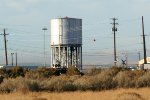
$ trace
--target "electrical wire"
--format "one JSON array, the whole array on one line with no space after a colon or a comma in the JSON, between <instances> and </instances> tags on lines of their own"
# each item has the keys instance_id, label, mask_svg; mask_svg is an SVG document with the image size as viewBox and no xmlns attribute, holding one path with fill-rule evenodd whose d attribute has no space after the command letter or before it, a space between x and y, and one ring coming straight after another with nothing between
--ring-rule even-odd
<instances>
[{"instance_id":1,"label":"electrical wire","mask_svg":"<svg viewBox=\"0 0 150 100\"><path fill-rule=\"evenodd\" d=\"M13 42L8 45L14 45L14 48L9 49L13 51L18 51L23 53L21 54L28 53L32 55L34 54L39 56L40 57L44 57L40 55L43 55L43 52L35 51L31 49L40 49L40 47L34 46L29 46L29 44L25 45L26 40L27 41L31 43L43 41L42 39L40 40L36 40L35 38L41 38L42 35L43 35L42 32L36 32L26 31L21 29L21 30L19 29L9 28L11 32L10 35L11 36L9 40L9 41ZM67 41L68 40L78 40L79 38L81 39L83 38L85 42L89 41L92 42L87 44L91 44L87 46L93 45L92 46L94 47L94 45L92 41L92 38L95 37L97 39L107 39L112 38L113 40L113 37L107 36L102 36L102 34L93 34L94 32L92 34L89 32L91 34L87 34L90 36L81 37L77 38L72 38L68 39L62 38ZM97 51L95 54L95 51L90 54L89 53L91 52L83 52L83 56L111 56L114 54L112 53L107 53L101 52L103 51L111 49L113 50L113 47L108 48L104 47L106 48L101 48L101 50L98 55L97 53L96 55ZM98 24L105 25L110 23L106 22L108 23L102 22L98 23L100 22L94 23L93 21L93 23L86 25L84 25L84 28L85 26L84 31L90 30L93 31L95 28L99 33L99 30L97 30L98 26ZM123 20L117 21L121 24L124 23L122 24L129 23L138 21L141 19L130 19L128 20ZM69 30L64 31L70 33L73 32L81 31L81 30L83 27L79 26L80 27L70 28L70 30ZM136 45L140 45L138 44L130 43L126 45L121 45L117 46L120 48L123 47L128 49L130 49L126 47L128 47ZM137 36L123 37L119 36L120 39L133 39L138 38L141 36ZM27 34L28 35L33 37L31 37L33 40L29 40L29 37L27 40L26 38L24 39L23 37L27 36L28 38ZM20 49L14 49L18 47L19 47L22 46L26 48L27 49L23 49L23 50L19 48ZM85 51L90 51L97 50L97 48L90 49L88 48L89 49ZM46 34L46 37L50 36L50 34ZM93 26L95 27L90 28L88 27ZM17 39L21 39L19 38L23 38L20 40ZM95 42L95 46L97 46L96 44ZM1 51L3 50L5 49L1 49ZM20 42L20 46L19 44ZM49 52L48 50L47 52ZM34 36L34 39L33 38ZM134 50L133 51L134 53Z\"/></svg>"}]
</instances>

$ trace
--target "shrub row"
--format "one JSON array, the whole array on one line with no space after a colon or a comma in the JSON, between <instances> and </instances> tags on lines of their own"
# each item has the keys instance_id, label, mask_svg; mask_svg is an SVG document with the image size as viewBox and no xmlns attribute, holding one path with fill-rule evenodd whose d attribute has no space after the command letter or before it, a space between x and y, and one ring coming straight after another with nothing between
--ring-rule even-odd
<instances>
[{"instance_id":1,"label":"shrub row","mask_svg":"<svg viewBox=\"0 0 150 100\"><path fill-rule=\"evenodd\" d=\"M76 75L80 74L79 70L76 68L72 66L71 65L68 69L64 68L56 68L58 69L52 68L47 68L43 67L35 69L36 70L31 70L23 68L24 67L20 67L6 68L8 69L4 68L1 68L0 71L0 77L1 75L0 79L0 84L2 81L1 79L6 78L12 78L21 77L25 77L34 79L41 78L47 78L52 76L55 75L65 74L70 75ZM4 78L1 78L2 77Z\"/></svg>"},{"instance_id":2,"label":"shrub row","mask_svg":"<svg viewBox=\"0 0 150 100\"><path fill-rule=\"evenodd\" d=\"M29 74L30 73L25 74L25 77L9 78L5 78L3 82L0 85L0 92L11 92L20 91L24 93L26 93L29 91L45 91L56 92L73 91L77 91L75 90L81 91L85 91L89 90L94 91L98 91L111 89L122 88L135 88L146 87L150 87L150 71L145 72L143 71L126 71L119 68L111 68L109 69L102 69L97 72L91 71L85 75L81 76L82 75L74 75L68 74L64 75L47 77L48 74L46 74L46 77L48 78L42 77L39 78L39 77L41 74L36 75L34 72ZM74 73L75 73L72 69L70 70ZM38 77L33 77L34 75Z\"/></svg>"}]
</instances>

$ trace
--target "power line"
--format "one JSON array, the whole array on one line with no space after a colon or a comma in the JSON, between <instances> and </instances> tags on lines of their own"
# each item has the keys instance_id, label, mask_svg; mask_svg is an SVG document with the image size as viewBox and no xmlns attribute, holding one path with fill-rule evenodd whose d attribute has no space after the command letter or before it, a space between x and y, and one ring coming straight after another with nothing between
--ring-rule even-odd
<instances>
[{"instance_id":1,"label":"power line","mask_svg":"<svg viewBox=\"0 0 150 100\"><path fill-rule=\"evenodd\" d=\"M9 43L9 44L14 46L12 47L17 46L21 46L34 49L41 49L41 47L34 47L27 44L18 44L14 43Z\"/></svg>"}]
</instances>

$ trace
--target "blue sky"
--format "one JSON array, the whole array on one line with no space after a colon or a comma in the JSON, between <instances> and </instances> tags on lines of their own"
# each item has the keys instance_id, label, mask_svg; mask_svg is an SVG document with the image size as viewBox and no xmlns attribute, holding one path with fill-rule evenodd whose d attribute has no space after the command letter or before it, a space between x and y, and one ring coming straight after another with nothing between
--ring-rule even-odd
<instances>
[{"instance_id":1,"label":"blue sky","mask_svg":"<svg viewBox=\"0 0 150 100\"><path fill-rule=\"evenodd\" d=\"M137 63L138 57L138 52L141 51L141 59L143 56L142 40L141 33L142 35L141 20L141 16L144 16L145 26L145 34L147 34L146 39L147 50L147 54L149 57L150 49L150 42L148 38L150 37L149 23L150 21L150 0L1 0L0 7L0 33L3 33L3 28L7 28L7 33L10 33L7 37L8 43L8 52L9 64L11 64L11 58L10 53L14 52L18 52L18 63L22 64L26 63L27 64L43 64L44 55L43 55L44 33L42 29L43 27L47 27L48 29L45 34L46 34L46 51L47 55L46 63L50 64L50 20L54 18L62 17L69 16L67 17L82 18L83 20L83 64L113 64L113 35L111 30L112 26L110 23L112 22L111 18L118 18L118 30L116 38L117 44L117 50L118 62L121 62L121 59L124 59L126 52L128 56L128 63ZM4 45L3 40L3 36L0 36L0 64L5 64ZM96 38L96 42L92 41Z\"/></svg>"}]
</instances>

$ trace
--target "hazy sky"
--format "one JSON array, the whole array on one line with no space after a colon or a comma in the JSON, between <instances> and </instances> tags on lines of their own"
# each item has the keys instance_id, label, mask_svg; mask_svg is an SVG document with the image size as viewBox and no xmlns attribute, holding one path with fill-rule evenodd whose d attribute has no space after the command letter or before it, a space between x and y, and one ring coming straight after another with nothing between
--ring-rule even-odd
<instances>
[{"instance_id":1,"label":"hazy sky","mask_svg":"<svg viewBox=\"0 0 150 100\"><path fill-rule=\"evenodd\" d=\"M9 64L11 64L11 52L18 52L18 63L23 64L21 63L34 64L43 64L44 55L43 55L44 33L42 29L43 27L47 27L48 29L45 34L46 34L46 50L47 54L46 59L47 57L46 63L50 64L50 20L54 18L63 17L67 16L70 17L79 18L83 19L83 64L113 64L113 35L111 30L112 26L110 23L112 22L111 18L118 18L118 23L119 23L118 27L117 38L116 43L117 41L117 52L118 62L125 58L125 52L128 56L128 63L136 63L138 59L138 52L141 51L141 59L143 56L142 38L141 36L142 32L141 23L141 17L144 16L145 26L145 34L147 34L146 40L147 50L148 57L150 53L150 40L148 39L150 36L150 32L149 28L150 24L150 0L1 0L0 7L0 33L3 33L3 28L6 28L9 34L7 37L8 43L8 52ZM4 36L0 36L0 64L5 64L4 46L3 37ZM94 42L94 38L96 41Z\"/></svg>"}]
</instances>

